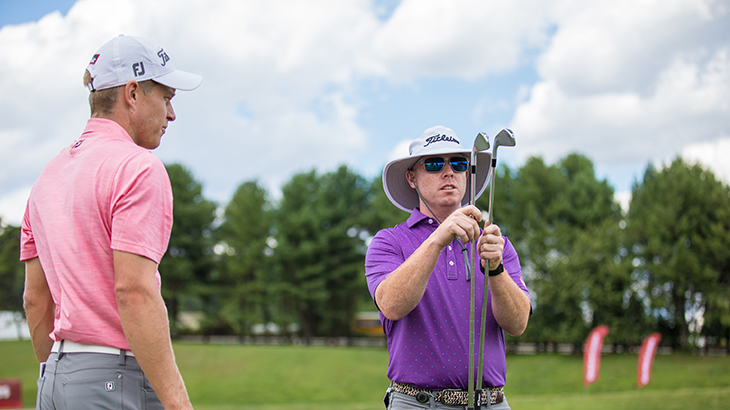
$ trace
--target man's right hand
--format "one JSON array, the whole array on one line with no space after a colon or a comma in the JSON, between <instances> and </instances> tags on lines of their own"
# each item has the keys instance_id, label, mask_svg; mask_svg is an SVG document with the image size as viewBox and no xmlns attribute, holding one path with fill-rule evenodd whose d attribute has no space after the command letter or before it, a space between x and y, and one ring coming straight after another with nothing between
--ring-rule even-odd
<instances>
[{"instance_id":1,"label":"man's right hand","mask_svg":"<svg viewBox=\"0 0 730 410\"><path fill-rule=\"evenodd\" d=\"M449 244L455 239L460 239L462 243L467 243L480 237L480 228L478 224L482 219L481 211L473 205L469 205L459 209L451 214L447 219L443 221L433 234L436 243L443 248Z\"/></svg>"}]
</instances>

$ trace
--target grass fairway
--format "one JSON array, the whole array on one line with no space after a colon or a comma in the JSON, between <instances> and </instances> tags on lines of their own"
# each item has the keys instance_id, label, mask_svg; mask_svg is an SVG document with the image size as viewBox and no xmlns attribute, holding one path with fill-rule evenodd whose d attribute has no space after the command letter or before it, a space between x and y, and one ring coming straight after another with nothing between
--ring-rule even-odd
<instances>
[{"instance_id":1,"label":"grass fairway","mask_svg":"<svg viewBox=\"0 0 730 410\"><path fill-rule=\"evenodd\" d=\"M196 410L383 410L382 398L388 383L385 373L387 365L387 350L380 348L212 345L175 343L174 347L179 365ZM676 354L656 357L650 385L640 391L636 390L636 355L610 355L602 358L600 379L586 391L582 383L582 356L539 355L533 356L508 356L508 382L506 390L508 400L513 409L527 410L590 409L595 410L624 408L649 410L694 409L730 409L730 357L701 357ZM35 402L37 367L30 342L0 342L0 378L15 377L22 379L25 407L32 408Z\"/></svg>"}]
</instances>

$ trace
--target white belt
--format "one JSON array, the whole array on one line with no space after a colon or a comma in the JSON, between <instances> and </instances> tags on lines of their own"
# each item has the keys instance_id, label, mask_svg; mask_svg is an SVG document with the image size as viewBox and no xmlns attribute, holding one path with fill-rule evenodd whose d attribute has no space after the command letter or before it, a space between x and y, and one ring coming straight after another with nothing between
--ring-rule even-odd
<instances>
[{"instance_id":1,"label":"white belt","mask_svg":"<svg viewBox=\"0 0 730 410\"><path fill-rule=\"evenodd\" d=\"M67 340L54 342L51 352L59 352L60 349L64 353L97 353L119 355L121 351L124 351L126 356L134 357L134 354L130 351L125 350L108 346L92 345L78 343Z\"/></svg>"}]
</instances>

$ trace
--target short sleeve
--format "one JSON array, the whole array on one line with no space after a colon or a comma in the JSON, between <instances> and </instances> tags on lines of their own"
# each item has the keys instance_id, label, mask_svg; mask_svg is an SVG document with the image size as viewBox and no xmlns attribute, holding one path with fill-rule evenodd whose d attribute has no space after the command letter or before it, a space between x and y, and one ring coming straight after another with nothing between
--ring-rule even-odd
<instances>
[{"instance_id":1,"label":"short sleeve","mask_svg":"<svg viewBox=\"0 0 730 410\"><path fill-rule=\"evenodd\" d=\"M374 300L375 291L377 287L389 274L397 269L405 260L403 253L400 247L396 246L397 242L391 233L387 230L381 230L375 236L368 247L365 263L367 285L371 295Z\"/></svg>"},{"instance_id":2,"label":"short sleeve","mask_svg":"<svg viewBox=\"0 0 730 410\"><path fill-rule=\"evenodd\" d=\"M120 164L112 184L111 216L112 220L111 245L112 249L136 254L152 260L159 264L168 246L172 227L172 191L168 174L160 160L149 152L145 151L136 153Z\"/></svg>"},{"instance_id":3,"label":"short sleeve","mask_svg":"<svg viewBox=\"0 0 730 410\"><path fill-rule=\"evenodd\" d=\"M20 261L26 261L38 257L38 253L30 223L29 212L29 206L27 203L26 208L21 224L20 251Z\"/></svg>"}]
</instances>

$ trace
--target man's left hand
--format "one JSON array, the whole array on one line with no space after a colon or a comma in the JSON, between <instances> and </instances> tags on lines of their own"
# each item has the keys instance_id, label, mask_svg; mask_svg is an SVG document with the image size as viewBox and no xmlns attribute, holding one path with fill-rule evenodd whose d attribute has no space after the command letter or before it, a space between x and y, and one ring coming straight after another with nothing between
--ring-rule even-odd
<instances>
[{"instance_id":1,"label":"man's left hand","mask_svg":"<svg viewBox=\"0 0 730 410\"><path fill-rule=\"evenodd\" d=\"M481 259L486 262L488 266L488 270L496 270L502 262L502 258L504 246L504 239L502 236L499 226L492 224L485 227L478 241L478 253Z\"/></svg>"}]
</instances>

